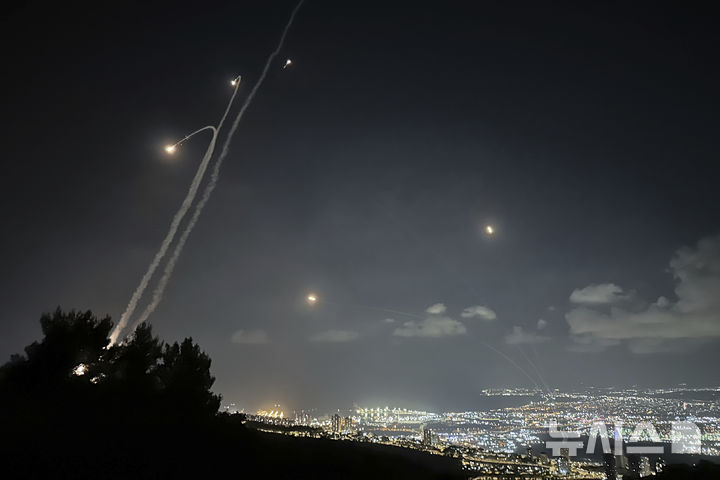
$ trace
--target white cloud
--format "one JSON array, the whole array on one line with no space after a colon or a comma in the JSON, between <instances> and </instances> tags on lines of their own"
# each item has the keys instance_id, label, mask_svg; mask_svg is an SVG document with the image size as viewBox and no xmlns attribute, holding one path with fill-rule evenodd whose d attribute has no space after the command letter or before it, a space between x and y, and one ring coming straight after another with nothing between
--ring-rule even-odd
<instances>
[{"instance_id":1,"label":"white cloud","mask_svg":"<svg viewBox=\"0 0 720 480\"><path fill-rule=\"evenodd\" d=\"M670 305L670 301L665 297L664 296L660 296L655 303L655 306L662 308L666 308Z\"/></svg>"},{"instance_id":2,"label":"white cloud","mask_svg":"<svg viewBox=\"0 0 720 480\"><path fill-rule=\"evenodd\" d=\"M395 323L396 320L393 318L386 318L382 321L385 323L390 324Z\"/></svg>"},{"instance_id":3,"label":"white cloud","mask_svg":"<svg viewBox=\"0 0 720 480\"><path fill-rule=\"evenodd\" d=\"M577 289L572 292L570 296L570 302L577 304L591 305L612 304L627 297L623 293L622 288L612 283L606 283L604 284L596 284L590 285L582 289Z\"/></svg>"},{"instance_id":4,"label":"white cloud","mask_svg":"<svg viewBox=\"0 0 720 480\"><path fill-rule=\"evenodd\" d=\"M420 320L406 321L399 327L394 330L393 335L404 337L419 337L436 338L441 337L463 335L467 333L466 326L461 322L452 318L442 315L448 310L444 303L437 303L428 307L426 311L428 315L427 318ZM488 308L483 306L478 305L465 308L461 315L464 318L479 318L490 321L496 318L495 312Z\"/></svg>"},{"instance_id":5,"label":"white cloud","mask_svg":"<svg viewBox=\"0 0 720 480\"><path fill-rule=\"evenodd\" d=\"M343 330L328 330L326 331L318 332L312 335L309 339L310 341L315 342L344 343L357 340L359 337L359 333L355 331Z\"/></svg>"},{"instance_id":6,"label":"white cloud","mask_svg":"<svg viewBox=\"0 0 720 480\"><path fill-rule=\"evenodd\" d=\"M684 247L676 252L669 265L676 282L674 301L662 296L652 303L619 306L613 305L600 309L587 305L580 305L565 314L576 346L586 351L591 348L602 350L608 346L626 343L630 350L637 353L676 351L690 347L705 339L720 339L720 235L701 239L694 248Z\"/></svg>"},{"instance_id":7,"label":"white cloud","mask_svg":"<svg viewBox=\"0 0 720 480\"><path fill-rule=\"evenodd\" d=\"M420 321L408 321L394 331L393 335L405 337L430 337L434 338L448 336L462 335L467 332L466 327L460 322L448 317L433 316Z\"/></svg>"},{"instance_id":8,"label":"white cloud","mask_svg":"<svg viewBox=\"0 0 720 480\"><path fill-rule=\"evenodd\" d=\"M573 343L567 348L571 351L585 353L592 353L604 351L606 348L619 345L621 341L615 340L594 338L592 335L588 335L573 336Z\"/></svg>"},{"instance_id":9,"label":"white cloud","mask_svg":"<svg viewBox=\"0 0 720 480\"><path fill-rule=\"evenodd\" d=\"M675 353L686 352L702 344L706 340L700 339L676 339L670 342L659 339L635 339L628 341L627 347L633 353L641 354L658 353Z\"/></svg>"},{"instance_id":10,"label":"white cloud","mask_svg":"<svg viewBox=\"0 0 720 480\"><path fill-rule=\"evenodd\" d=\"M233 333L231 340L233 343L244 344L264 344L269 343L269 338L267 334L264 330L258 329L253 330L238 330Z\"/></svg>"},{"instance_id":11,"label":"white cloud","mask_svg":"<svg viewBox=\"0 0 720 480\"><path fill-rule=\"evenodd\" d=\"M543 330L547 327L548 323L547 321L541 318L537 321L537 325L536 326L537 330Z\"/></svg>"},{"instance_id":12,"label":"white cloud","mask_svg":"<svg viewBox=\"0 0 720 480\"><path fill-rule=\"evenodd\" d=\"M427 313L434 315L438 315L443 314L447 310L446 306L442 303L436 303L436 304L429 306L426 310Z\"/></svg>"},{"instance_id":13,"label":"white cloud","mask_svg":"<svg viewBox=\"0 0 720 480\"><path fill-rule=\"evenodd\" d=\"M518 326L514 326L512 333L506 335L505 339L507 344L515 345L526 344L533 344L542 343L548 341L550 337L542 336L534 332L529 332L525 331L522 327Z\"/></svg>"},{"instance_id":14,"label":"white cloud","mask_svg":"<svg viewBox=\"0 0 720 480\"><path fill-rule=\"evenodd\" d=\"M489 308L481 305L466 307L461 314L461 318L480 318L484 320L491 321L495 320L497 316L495 312Z\"/></svg>"}]
</instances>

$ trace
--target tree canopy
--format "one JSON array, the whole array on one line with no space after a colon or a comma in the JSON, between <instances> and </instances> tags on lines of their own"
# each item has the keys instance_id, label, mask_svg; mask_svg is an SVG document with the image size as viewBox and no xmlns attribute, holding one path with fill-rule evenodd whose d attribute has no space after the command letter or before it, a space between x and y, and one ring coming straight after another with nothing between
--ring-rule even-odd
<instances>
[{"instance_id":1,"label":"tree canopy","mask_svg":"<svg viewBox=\"0 0 720 480\"><path fill-rule=\"evenodd\" d=\"M3 426L3 434L22 438L40 431L46 437L60 431L65 438L71 430L74 435L87 436L112 428L140 431L150 428L187 426L206 422L217 414L221 398L210 391L215 379L210 373L211 360L190 337L179 343L166 344L153 335L150 324L141 324L125 342L109 347L108 337L113 325L110 317L98 318L90 312L64 311L58 308L53 314L43 314L40 320L43 338L25 347L24 354L16 354L0 368L0 422Z\"/></svg>"}]
</instances>

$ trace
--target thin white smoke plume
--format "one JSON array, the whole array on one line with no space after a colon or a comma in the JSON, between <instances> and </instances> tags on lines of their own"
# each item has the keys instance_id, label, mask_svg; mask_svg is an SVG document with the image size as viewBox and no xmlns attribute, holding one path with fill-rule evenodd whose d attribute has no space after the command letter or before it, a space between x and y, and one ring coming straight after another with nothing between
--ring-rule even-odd
<instances>
[{"instance_id":1,"label":"thin white smoke plume","mask_svg":"<svg viewBox=\"0 0 720 480\"><path fill-rule=\"evenodd\" d=\"M118 323L110 335L110 345L115 344L124 328L125 328L155 271L165 256L176 234L180 224L195 198L214 150L219 131L228 114L237 93L238 84L236 84L231 98L217 127L207 126L197 130L184 138L181 142L185 141L194 135L206 129L212 130L213 136L193 179L190 187L179 209L174 216L169 229L159 249L137 287Z\"/></svg>"},{"instance_id":2,"label":"thin white smoke plume","mask_svg":"<svg viewBox=\"0 0 720 480\"><path fill-rule=\"evenodd\" d=\"M300 0L294 9L283 31L279 42L276 48L269 56L259 78L253 87L239 111L226 138L221 152L213 167L210 179L199 201L196 206L192 216L181 236L164 270L163 275L154 291L152 300L132 325L130 331L134 331L134 329L151 315L162 299L166 287L171 277L178 259L190 234L195 226L218 181L221 166L229 151L229 147L233 136L238 127L240 122L258 90L263 83L272 63L275 59L284 45L285 39L297 13L305 0Z\"/></svg>"},{"instance_id":3,"label":"thin white smoke plume","mask_svg":"<svg viewBox=\"0 0 720 480\"><path fill-rule=\"evenodd\" d=\"M110 336L110 345L115 344L120 334L127 324L146 288L152 276L164 257L170 245L185 214L186 214L194 199L198 188L206 170L207 164L214 149L217 133L216 127L211 127L213 130L213 137L200 165L194 177L189 190L179 209L175 214L172 220L169 230L164 239L159 249L142 278L139 285L134 292L127 306L118 323Z\"/></svg>"}]
</instances>

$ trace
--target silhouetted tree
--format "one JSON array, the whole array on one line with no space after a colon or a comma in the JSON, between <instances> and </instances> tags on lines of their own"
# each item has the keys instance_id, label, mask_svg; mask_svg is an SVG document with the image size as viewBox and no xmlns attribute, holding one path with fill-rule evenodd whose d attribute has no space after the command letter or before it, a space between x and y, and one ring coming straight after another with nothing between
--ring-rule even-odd
<instances>
[{"instance_id":1,"label":"silhouetted tree","mask_svg":"<svg viewBox=\"0 0 720 480\"><path fill-rule=\"evenodd\" d=\"M25 355L14 355L0 370L0 419L5 435L14 433L24 437L41 431L49 435L89 437L97 435L111 427L133 434L192 421L196 423L212 419L218 411L220 399L210 391L214 380L210 373L211 359L189 338L179 344L165 345L153 334L150 324L141 324L126 342L108 347L108 337L113 325L109 317L98 319L90 312L63 312L58 308L52 315L42 315L41 320L43 338L25 348Z\"/></svg>"},{"instance_id":2,"label":"silhouetted tree","mask_svg":"<svg viewBox=\"0 0 720 480\"><path fill-rule=\"evenodd\" d=\"M52 314L43 314L40 320L43 338L40 342L34 342L25 348L26 357L19 355L13 355L10 362L0 368L4 374L0 379L21 372L28 385L37 388L45 388L49 385L66 382L75 367L82 364L88 365L95 364L108 343L107 338L113 324L108 316L99 320L89 311L83 313L72 311L64 314L59 308Z\"/></svg>"},{"instance_id":3,"label":"silhouetted tree","mask_svg":"<svg viewBox=\"0 0 720 480\"><path fill-rule=\"evenodd\" d=\"M165 344L153 335L151 327L143 323L125 342L108 348L108 336L113 326L109 318L98 319L89 312L63 312L58 309L51 315L43 315L41 321L43 338L27 347L24 355L14 355L0 369L0 478L78 479L175 478L207 478L210 474L251 478L365 479L380 476L387 478L460 478L457 461L408 451L405 458L392 449L368 445L360 446L339 442L271 436L247 429L244 415L217 415L220 397L210 392L215 379L210 374L211 359L189 338L179 343Z\"/></svg>"},{"instance_id":4,"label":"silhouetted tree","mask_svg":"<svg viewBox=\"0 0 720 480\"><path fill-rule=\"evenodd\" d=\"M220 397L213 394L210 390L215 380L210 374L211 359L200 350L199 346L193 343L191 338L186 338L183 342L165 346L162 356L162 364L158 369L157 374L163 386L165 398L177 413L188 419L195 418L206 418L216 414L220 405Z\"/></svg>"},{"instance_id":5,"label":"silhouetted tree","mask_svg":"<svg viewBox=\"0 0 720 480\"><path fill-rule=\"evenodd\" d=\"M112 327L110 318L97 319L91 312L62 312L59 308L52 314L43 314L40 321L44 338L39 342L34 342L25 348L25 355L13 355L10 361L0 368L0 419L6 432L15 430L24 431L30 426L59 428L76 418L81 410L93 401L91 392L85 392L90 370L96 366L107 343L107 337Z\"/></svg>"}]
</instances>

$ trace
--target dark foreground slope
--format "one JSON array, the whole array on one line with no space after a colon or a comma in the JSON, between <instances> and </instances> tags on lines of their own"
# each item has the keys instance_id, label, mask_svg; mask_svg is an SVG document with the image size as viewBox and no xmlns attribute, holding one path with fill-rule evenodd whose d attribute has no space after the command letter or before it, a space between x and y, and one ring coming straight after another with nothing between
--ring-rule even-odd
<instances>
[{"instance_id":1,"label":"dark foreground slope","mask_svg":"<svg viewBox=\"0 0 720 480\"><path fill-rule=\"evenodd\" d=\"M211 391L214 380L210 373L211 359L189 338L180 343L166 344L153 335L149 325L141 325L127 342L108 348L107 340L112 324L109 318L98 319L89 312L58 312L40 318L44 339L26 347L23 355L15 355L0 368L0 479L176 479L180 478L327 479L460 479L465 477L457 460L399 448L369 444L294 437L264 433L246 428L240 415L217 414L221 399ZM672 467L657 480L693 479L720 479L718 465L701 464L694 467Z\"/></svg>"},{"instance_id":2,"label":"dark foreground slope","mask_svg":"<svg viewBox=\"0 0 720 480\"><path fill-rule=\"evenodd\" d=\"M394 478L463 478L455 460L390 447L266 434L244 427L241 416L217 415L220 398L211 391L214 380L210 373L211 359L189 338L180 343L166 344L153 335L149 325L141 325L127 342L107 348L107 340L112 324L109 318L98 319L89 312L57 312L40 318L44 338L26 347L23 355L14 355L0 370L0 479L21 478L133 479L238 477L243 478Z\"/></svg>"},{"instance_id":3,"label":"dark foreground slope","mask_svg":"<svg viewBox=\"0 0 720 480\"><path fill-rule=\"evenodd\" d=\"M55 432L36 439L26 438L3 446L0 470L0 478L156 479L161 478L216 478L220 477L284 479L299 478L334 479L441 479L464 478L457 460L398 448L368 444L306 438L298 438L249 430L231 419L221 416L211 428L167 428L162 432L152 432L142 429L131 431L112 427L104 434L96 432L94 438L74 432Z\"/></svg>"},{"instance_id":4,"label":"dark foreground slope","mask_svg":"<svg viewBox=\"0 0 720 480\"><path fill-rule=\"evenodd\" d=\"M657 480L716 480L720 479L720 465L704 460L695 465L678 464L668 466L666 470L654 478Z\"/></svg>"}]
</instances>

